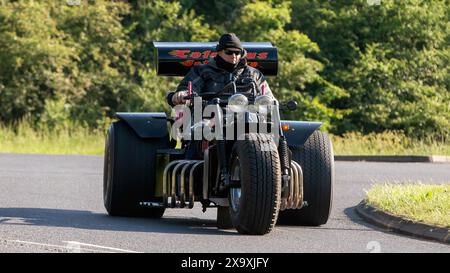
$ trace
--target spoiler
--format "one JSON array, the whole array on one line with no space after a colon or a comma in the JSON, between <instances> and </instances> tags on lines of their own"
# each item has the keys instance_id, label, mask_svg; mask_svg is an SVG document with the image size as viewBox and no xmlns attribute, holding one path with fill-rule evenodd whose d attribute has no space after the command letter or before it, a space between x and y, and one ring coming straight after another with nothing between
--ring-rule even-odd
<instances>
[{"instance_id":1,"label":"spoiler","mask_svg":"<svg viewBox=\"0 0 450 273\"><path fill-rule=\"evenodd\" d=\"M217 55L215 48L218 43L212 42L153 42L155 49L156 56L155 56L157 71L157 75L168 76L185 76L193 65L208 63L208 59ZM247 53L247 64L258 69L266 76L273 76L277 75L278 65L278 59L277 48L273 46L270 42L242 42L243 46Z\"/></svg>"}]
</instances>

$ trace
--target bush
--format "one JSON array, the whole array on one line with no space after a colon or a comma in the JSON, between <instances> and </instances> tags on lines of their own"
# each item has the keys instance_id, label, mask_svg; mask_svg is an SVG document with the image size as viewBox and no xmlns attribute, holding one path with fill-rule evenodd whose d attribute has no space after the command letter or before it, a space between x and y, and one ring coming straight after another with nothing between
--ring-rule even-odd
<instances>
[{"instance_id":1,"label":"bush","mask_svg":"<svg viewBox=\"0 0 450 273\"><path fill-rule=\"evenodd\" d=\"M365 133L401 130L408 136L417 138L450 136L450 48L450 10L446 0L429 1L411 0L402 1L382 0L380 5L368 5L367 0L339 1L317 0L233 0L219 1L183 0L81 1L81 6L69 6L59 1L44 0L40 1L25 0L21 1L0 1L0 123L14 124L27 115L35 125L42 121L51 127L69 120L94 128L103 126L106 117L113 118L115 111L169 111L164 99L166 92L174 88L180 79L156 77L152 41L216 41L222 32L236 32L243 41L270 41L279 48L279 73L277 77L267 79L278 100L296 99L299 103L298 111L286 113L285 117L290 119L323 121L323 128L339 135L355 131Z\"/></svg>"},{"instance_id":2,"label":"bush","mask_svg":"<svg viewBox=\"0 0 450 273\"><path fill-rule=\"evenodd\" d=\"M343 119L335 121L338 126L334 132L341 134L348 131L373 132L381 132L385 130L403 130L408 136L419 137L430 135L450 135L450 101L449 68L450 14L447 0L431 1L410 0L404 1L384 0L378 5L368 5L367 0L344 1L300 0L293 2L293 11L296 15L290 27L304 31L313 41L317 42L321 50L320 58L326 65L324 75L326 79L346 90L350 96L338 98L331 104L332 109L349 109Z\"/></svg>"},{"instance_id":3,"label":"bush","mask_svg":"<svg viewBox=\"0 0 450 273\"><path fill-rule=\"evenodd\" d=\"M0 74L0 95L2 100L0 106L0 120L7 123L16 122L26 115L30 115L35 123L40 121L47 102L62 97L70 107L70 117L74 120L80 120L93 127L97 126L97 121L113 114L128 98L131 90L137 87L132 76L134 72L131 56L131 46L126 32L121 23L121 17L129 12L126 4L107 1L97 1L93 4L84 4L80 6L69 6L53 1L17 1L3 3L0 7Z\"/></svg>"}]
</instances>

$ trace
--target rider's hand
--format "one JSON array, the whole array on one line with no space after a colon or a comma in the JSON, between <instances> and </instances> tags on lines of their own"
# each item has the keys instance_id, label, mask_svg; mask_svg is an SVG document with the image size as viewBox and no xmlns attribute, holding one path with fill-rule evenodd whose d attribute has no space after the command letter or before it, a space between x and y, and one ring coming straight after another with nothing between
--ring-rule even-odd
<instances>
[{"instance_id":1,"label":"rider's hand","mask_svg":"<svg viewBox=\"0 0 450 273\"><path fill-rule=\"evenodd\" d=\"M187 100L183 99L188 95L188 91L177 91L172 97L172 103L175 105L183 104L186 103Z\"/></svg>"}]
</instances>

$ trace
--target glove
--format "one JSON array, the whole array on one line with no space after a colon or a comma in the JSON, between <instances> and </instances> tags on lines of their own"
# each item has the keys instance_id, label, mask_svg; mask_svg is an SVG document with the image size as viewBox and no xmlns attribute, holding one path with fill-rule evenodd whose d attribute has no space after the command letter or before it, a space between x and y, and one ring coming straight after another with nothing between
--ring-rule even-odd
<instances>
[{"instance_id":1,"label":"glove","mask_svg":"<svg viewBox=\"0 0 450 273\"><path fill-rule=\"evenodd\" d=\"M177 91L172 97L172 103L175 105L183 104L187 102L188 101L183 98L188 95L188 92L186 91Z\"/></svg>"}]
</instances>

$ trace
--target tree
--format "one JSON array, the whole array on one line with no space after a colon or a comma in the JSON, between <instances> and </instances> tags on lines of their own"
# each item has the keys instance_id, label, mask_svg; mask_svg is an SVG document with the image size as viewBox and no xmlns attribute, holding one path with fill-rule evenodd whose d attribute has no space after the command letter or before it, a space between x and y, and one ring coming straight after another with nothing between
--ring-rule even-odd
<instances>
[{"instance_id":1,"label":"tree","mask_svg":"<svg viewBox=\"0 0 450 273\"><path fill-rule=\"evenodd\" d=\"M137 87L133 77L135 73L134 66L131 58L132 46L121 22L121 17L129 12L127 4L107 1L97 1L93 4L84 4L80 6L69 6L53 1L30 1L7 2L0 6L0 41L2 50L0 52L0 94L1 98L0 117L3 122L14 122L29 114L38 122L48 100L61 100L66 103L73 119L79 120L93 127L107 115L111 116L115 111L124 107L133 89Z\"/></svg>"},{"instance_id":2,"label":"tree","mask_svg":"<svg viewBox=\"0 0 450 273\"><path fill-rule=\"evenodd\" d=\"M56 92L62 89L66 89L67 78L64 70L70 67L71 61L75 57L75 53L63 43L64 33L58 29L56 20L50 16L50 12L46 6L33 1L19 1L17 2L9 2L0 5L0 122L14 122L27 114L31 115L34 119L38 119L45 106L45 100L56 96Z\"/></svg>"},{"instance_id":3,"label":"tree","mask_svg":"<svg viewBox=\"0 0 450 273\"><path fill-rule=\"evenodd\" d=\"M276 97L280 100L294 99L300 104L297 111L286 114L286 118L309 120L318 120L324 122L323 129L330 129L332 119L338 119L342 118L342 112L330 108L331 101L346 95L344 91L322 77L323 64L314 58L320 51L318 45L310 40L308 36L295 29L286 30L287 26L291 21L291 1L252 1L242 8L231 30L239 34L242 39L249 41L271 41L278 47L279 55L279 73L277 77L270 79L270 83Z\"/></svg>"},{"instance_id":4,"label":"tree","mask_svg":"<svg viewBox=\"0 0 450 273\"><path fill-rule=\"evenodd\" d=\"M379 132L385 130L402 130L413 136L448 134L450 129L448 72L449 62L448 46L450 30L449 21L449 1L427 1L411 0L403 1L383 0L380 5L371 6L365 1L307 1L299 0L293 6L293 12L297 15L290 27L305 31L321 48L320 58L327 65L324 74L325 78L349 92L349 96L333 102L332 107L351 110L338 124L337 132L341 133L346 131Z\"/></svg>"}]
</instances>

